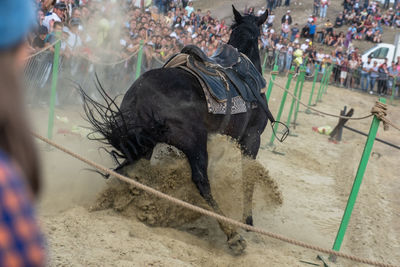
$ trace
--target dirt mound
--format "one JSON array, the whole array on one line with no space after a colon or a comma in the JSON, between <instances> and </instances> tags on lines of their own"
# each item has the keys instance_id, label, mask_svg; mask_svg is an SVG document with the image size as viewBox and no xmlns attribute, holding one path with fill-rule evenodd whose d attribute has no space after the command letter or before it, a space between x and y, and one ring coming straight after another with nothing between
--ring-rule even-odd
<instances>
[{"instance_id":1,"label":"dirt mound","mask_svg":"<svg viewBox=\"0 0 400 267\"><path fill-rule=\"evenodd\" d=\"M242 220L243 208L243 179L251 179L257 183L264 193L265 205L272 208L282 204L282 195L276 183L269 175L267 170L256 161L246 158L242 159L240 151L236 143L225 136L217 135L209 138L209 156L208 173L213 195L223 211L227 216L238 220ZM134 215L141 221L151 226L178 227L198 219L201 215L185 208L172 204L165 200L160 199L133 186L113 178L108 183L108 187L101 193L96 204L91 209L98 210L111 208L129 217ZM169 195L204 208L209 208L191 180L191 171L186 157L178 151L166 145L158 145L155 150L151 160L141 160L123 171L133 179Z\"/></svg>"}]
</instances>

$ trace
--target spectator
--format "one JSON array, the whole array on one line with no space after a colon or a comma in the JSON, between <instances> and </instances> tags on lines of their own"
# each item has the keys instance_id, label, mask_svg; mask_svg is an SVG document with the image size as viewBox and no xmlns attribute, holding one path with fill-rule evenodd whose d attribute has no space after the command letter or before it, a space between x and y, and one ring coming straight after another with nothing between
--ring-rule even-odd
<instances>
[{"instance_id":1,"label":"spectator","mask_svg":"<svg viewBox=\"0 0 400 267\"><path fill-rule=\"evenodd\" d=\"M326 18L328 6L329 6L329 0L321 0L320 3L320 18Z\"/></svg>"},{"instance_id":2,"label":"spectator","mask_svg":"<svg viewBox=\"0 0 400 267\"><path fill-rule=\"evenodd\" d=\"M50 27L51 23L65 21L66 9L66 5L63 3L56 3L54 6L53 10L54 11L45 16L45 17L43 21L43 26L47 27L48 30L50 30Z\"/></svg>"},{"instance_id":3,"label":"spectator","mask_svg":"<svg viewBox=\"0 0 400 267\"><path fill-rule=\"evenodd\" d=\"M274 11L271 11L271 12L268 17L267 20L267 27L270 28L273 26L273 22L275 18L275 14Z\"/></svg>"},{"instance_id":4,"label":"spectator","mask_svg":"<svg viewBox=\"0 0 400 267\"><path fill-rule=\"evenodd\" d=\"M290 26L288 20L287 20L282 24L281 29L281 34L283 38L288 38L290 30Z\"/></svg>"},{"instance_id":5,"label":"spectator","mask_svg":"<svg viewBox=\"0 0 400 267\"><path fill-rule=\"evenodd\" d=\"M193 11L194 13L193 2L191 1L189 1L188 5L184 8L187 10L188 14L189 17Z\"/></svg>"},{"instance_id":6,"label":"spectator","mask_svg":"<svg viewBox=\"0 0 400 267\"><path fill-rule=\"evenodd\" d=\"M291 33L290 42L294 42L294 41L296 37L299 33L298 23L294 23L296 24L291 28Z\"/></svg>"},{"instance_id":7,"label":"spectator","mask_svg":"<svg viewBox=\"0 0 400 267\"><path fill-rule=\"evenodd\" d=\"M314 40L314 36L316 32L316 27L317 27L314 22L313 20L311 24L309 27L309 37L313 42Z\"/></svg>"},{"instance_id":8,"label":"spectator","mask_svg":"<svg viewBox=\"0 0 400 267\"><path fill-rule=\"evenodd\" d=\"M45 40L47 36L48 32L48 29L44 26L40 26L38 30L38 34L33 41L32 46L34 49L39 50L45 47Z\"/></svg>"},{"instance_id":9,"label":"spectator","mask_svg":"<svg viewBox=\"0 0 400 267\"><path fill-rule=\"evenodd\" d=\"M389 73L386 60L385 61L385 62L379 66L378 71L379 76L378 79L378 88L377 92L380 96L387 93L387 85L388 75Z\"/></svg>"},{"instance_id":10,"label":"spectator","mask_svg":"<svg viewBox=\"0 0 400 267\"><path fill-rule=\"evenodd\" d=\"M388 73L389 77L387 85L388 88L392 90L395 89L395 92L391 91L391 95L398 95L398 90L399 86L398 86L400 79L399 73L400 73L394 61L393 61L388 69Z\"/></svg>"},{"instance_id":11,"label":"spectator","mask_svg":"<svg viewBox=\"0 0 400 267\"><path fill-rule=\"evenodd\" d=\"M344 59L340 66L340 71L341 69L340 76L340 86L343 87L345 86L345 81L347 77L348 71L348 60L349 59L345 58Z\"/></svg>"},{"instance_id":12,"label":"spectator","mask_svg":"<svg viewBox=\"0 0 400 267\"><path fill-rule=\"evenodd\" d=\"M30 2L23 0L2 0L0 7L1 19L0 28L0 153L0 266L45 266L45 258L44 239L39 229L35 216L33 201L40 191L40 174L37 153L27 121L23 106L22 92L20 85L21 69L24 63L22 61L26 54L25 40L35 21L34 11Z\"/></svg>"},{"instance_id":13,"label":"spectator","mask_svg":"<svg viewBox=\"0 0 400 267\"><path fill-rule=\"evenodd\" d=\"M379 76L378 68L379 70L379 68L377 64L377 61L374 61L373 64L372 68L371 68L369 73L370 79L370 94L373 94L374 88L376 81Z\"/></svg>"},{"instance_id":14,"label":"spectator","mask_svg":"<svg viewBox=\"0 0 400 267\"><path fill-rule=\"evenodd\" d=\"M372 69L373 65L370 56L367 61L362 63L361 78L361 82L360 80L361 85L361 89L366 92L368 91L368 87L370 84L370 70Z\"/></svg>"},{"instance_id":15,"label":"spectator","mask_svg":"<svg viewBox=\"0 0 400 267\"><path fill-rule=\"evenodd\" d=\"M288 10L285 15L284 14L281 20L281 23L283 23L287 20L289 25L293 24L292 23L292 18L290 14L291 12L292 11Z\"/></svg>"},{"instance_id":16,"label":"spectator","mask_svg":"<svg viewBox=\"0 0 400 267\"><path fill-rule=\"evenodd\" d=\"M313 14L314 16L318 16L319 12L320 4L320 0L313 0Z\"/></svg>"},{"instance_id":17,"label":"spectator","mask_svg":"<svg viewBox=\"0 0 400 267\"><path fill-rule=\"evenodd\" d=\"M342 27L344 24L344 20L343 15L341 12L337 17L335 21L335 23L334 27L337 28Z\"/></svg>"}]
</instances>

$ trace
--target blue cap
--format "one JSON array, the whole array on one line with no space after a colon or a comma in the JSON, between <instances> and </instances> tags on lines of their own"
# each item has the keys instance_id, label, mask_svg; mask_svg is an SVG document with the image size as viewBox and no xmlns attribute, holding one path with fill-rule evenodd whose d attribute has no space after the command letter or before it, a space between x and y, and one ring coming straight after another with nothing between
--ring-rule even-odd
<instances>
[{"instance_id":1,"label":"blue cap","mask_svg":"<svg viewBox=\"0 0 400 267\"><path fill-rule=\"evenodd\" d=\"M32 28L34 24L34 17L35 19L33 3L35 2L31 0L2 0L0 4L0 50L5 50L13 47L17 45L23 41L25 37Z\"/></svg>"}]
</instances>

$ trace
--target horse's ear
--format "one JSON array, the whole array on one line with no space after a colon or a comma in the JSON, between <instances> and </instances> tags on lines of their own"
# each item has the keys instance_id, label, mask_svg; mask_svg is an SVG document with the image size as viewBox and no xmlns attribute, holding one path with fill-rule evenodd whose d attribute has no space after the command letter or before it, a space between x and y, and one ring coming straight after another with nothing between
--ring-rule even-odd
<instances>
[{"instance_id":1,"label":"horse's ear","mask_svg":"<svg viewBox=\"0 0 400 267\"><path fill-rule=\"evenodd\" d=\"M268 16L268 10L265 10L265 11L262 15L258 17L258 21L257 22L258 26L261 26L266 20Z\"/></svg>"},{"instance_id":2,"label":"horse's ear","mask_svg":"<svg viewBox=\"0 0 400 267\"><path fill-rule=\"evenodd\" d=\"M232 6L235 20L237 23L241 23L242 19L242 15L238 12L234 6L233 4Z\"/></svg>"}]
</instances>

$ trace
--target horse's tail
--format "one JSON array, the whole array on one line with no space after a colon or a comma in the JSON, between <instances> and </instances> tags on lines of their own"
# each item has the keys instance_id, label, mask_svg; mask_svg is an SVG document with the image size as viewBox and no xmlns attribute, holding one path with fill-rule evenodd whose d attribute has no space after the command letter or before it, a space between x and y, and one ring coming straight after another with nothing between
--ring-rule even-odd
<instances>
[{"instance_id":1,"label":"horse's tail","mask_svg":"<svg viewBox=\"0 0 400 267\"><path fill-rule=\"evenodd\" d=\"M79 86L79 90L82 98L86 119L91 125L92 132L87 135L88 139L98 141L106 145L110 145L114 148L110 151L104 148L113 158L119 167L127 164L132 163L144 155L149 149L154 147L155 142L144 128L137 124L132 116L134 116L133 112L122 111L116 103L116 99L109 96L102 86L96 74L96 88L103 101L101 103L95 100L91 97ZM123 162L119 163L122 158Z\"/></svg>"}]
</instances>

